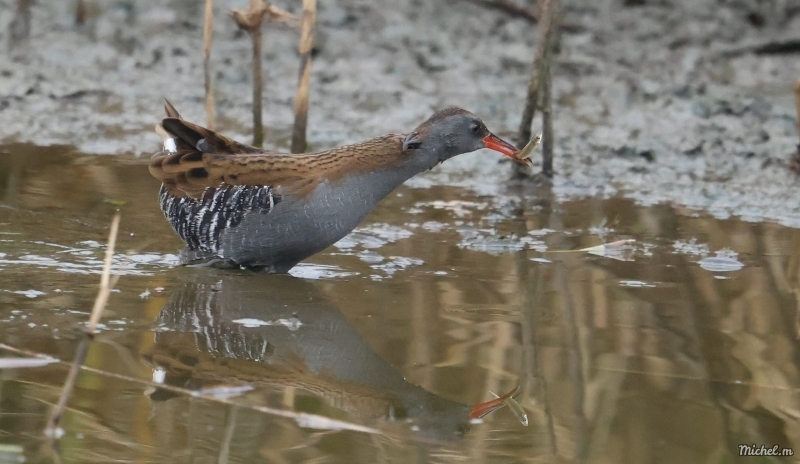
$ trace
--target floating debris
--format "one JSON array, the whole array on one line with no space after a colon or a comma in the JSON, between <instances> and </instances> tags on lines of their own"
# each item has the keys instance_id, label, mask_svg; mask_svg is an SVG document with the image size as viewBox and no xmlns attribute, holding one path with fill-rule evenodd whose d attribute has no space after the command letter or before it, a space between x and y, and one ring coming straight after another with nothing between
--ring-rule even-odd
<instances>
[{"instance_id":1,"label":"floating debris","mask_svg":"<svg viewBox=\"0 0 800 464\"><path fill-rule=\"evenodd\" d=\"M648 287L656 287L656 285L641 281L637 280L623 280L619 282L620 286L627 287L639 288Z\"/></svg>"},{"instance_id":2,"label":"floating debris","mask_svg":"<svg viewBox=\"0 0 800 464\"><path fill-rule=\"evenodd\" d=\"M598 256L609 258L621 261L633 261L633 255L636 249L631 244L637 241L634 239L626 239L576 250L550 250L550 252L569 253L584 252Z\"/></svg>"},{"instance_id":3,"label":"floating debris","mask_svg":"<svg viewBox=\"0 0 800 464\"><path fill-rule=\"evenodd\" d=\"M283 318L275 320L266 321L253 318L244 318L231 321L234 323L240 324L247 328L255 328L263 326L277 326L281 325L286 327L291 331L296 331L304 324L295 316L288 318Z\"/></svg>"},{"instance_id":4,"label":"floating debris","mask_svg":"<svg viewBox=\"0 0 800 464\"><path fill-rule=\"evenodd\" d=\"M203 388L195 392L195 396L207 397L221 399L227 399L239 396L254 389L254 387L250 385L219 385L213 387Z\"/></svg>"},{"instance_id":5,"label":"floating debris","mask_svg":"<svg viewBox=\"0 0 800 464\"><path fill-rule=\"evenodd\" d=\"M626 239L604 244L603 244L578 250L602 257L606 257L622 261L632 261L635 248L630 244L635 243L635 239Z\"/></svg>"},{"instance_id":6,"label":"floating debris","mask_svg":"<svg viewBox=\"0 0 800 464\"><path fill-rule=\"evenodd\" d=\"M18 357L5 357L0 359L0 369L26 368L35 367L39 367L59 362L59 359L56 358L46 357L24 358Z\"/></svg>"}]
</instances>

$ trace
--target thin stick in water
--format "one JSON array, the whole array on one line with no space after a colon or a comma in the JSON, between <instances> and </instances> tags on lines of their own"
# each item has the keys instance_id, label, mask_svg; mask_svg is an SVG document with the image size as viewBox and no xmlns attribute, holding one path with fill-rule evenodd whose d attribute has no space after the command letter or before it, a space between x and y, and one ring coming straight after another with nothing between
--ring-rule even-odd
<instances>
[{"instance_id":1,"label":"thin stick in water","mask_svg":"<svg viewBox=\"0 0 800 464\"><path fill-rule=\"evenodd\" d=\"M203 40L204 48L204 82L206 99L205 106L206 115L207 119L206 124L209 129L215 130L215 119L214 98L211 79L210 59L213 31L213 0L206 0L205 5L204 32Z\"/></svg>"},{"instance_id":2,"label":"thin stick in water","mask_svg":"<svg viewBox=\"0 0 800 464\"><path fill-rule=\"evenodd\" d=\"M121 214L117 212L112 220L100 283L100 288L96 297L86 332L86 336L79 345L75 355L74 361L64 385L59 401L49 416L45 430L45 435L51 438L59 438L60 434L59 423L75 385L79 371L86 359L90 343L94 337L95 331L112 289L120 276L116 276L112 279L110 275L111 266Z\"/></svg>"},{"instance_id":3,"label":"thin stick in water","mask_svg":"<svg viewBox=\"0 0 800 464\"><path fill-rule=\"evenodd\" d=\"M301 63L297 91L295 101L295 119L291 147L291 153L301 153L306 151L306 137L309 101L310 69L312 60L311 56L316 18L316 0L303 0L303 14L301 22L301 33L299 49L301 57Z\"/></svg>"},{"instance_id":4,"label":"thin stick in water","mask_svg":"<svg viewBox=\"0 0 800 464\"><path fill-rule=\"evenodd\" d=\"M113 218L110 228L108 245L106 250L99 291L94 304L87 329L87 333L93 337L98 323L106 304L112 288L110 272L119 225L120 219L120 214L118 211Z\"/></svg>"}]
</instances>

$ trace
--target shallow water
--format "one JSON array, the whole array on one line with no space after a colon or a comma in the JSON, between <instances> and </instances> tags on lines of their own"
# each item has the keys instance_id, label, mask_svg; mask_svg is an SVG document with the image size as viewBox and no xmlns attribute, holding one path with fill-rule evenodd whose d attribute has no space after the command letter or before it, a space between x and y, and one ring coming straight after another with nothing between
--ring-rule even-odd
<instances>
[{"instance_id":1,"label":"shallow water","mask_svg":"<svg viewBox=\"0 0 800 464\"><path fill-rule=\"evenodd\" d=\"M599 462L739 462L738 444L777 445L800 451L800 409L798 359L800 272L800 231L773 224L714 219L698 212L666 206L641 207L622 199L555 201L545 192L510 185L487 197L451 186L403 187L386 199L357 231L284 277L174 266L180 243L157 209L157 182L148 175L144 159L71 155L69 147L0 146L0 343L71 361L95 297L111 215L118 209L123 213L114 272L122 274L87 360L62 423L65 433L54 450L45 447L41 431L67 373L66 364L0 371L0 462L51 462L100 462L550 462L556 459ZM519 386L530 425L525 428L508 409L501 409L470 425L469 407ZM566 252L625 239L636 239L625 254Z\"/></svg>"}]
</instances>

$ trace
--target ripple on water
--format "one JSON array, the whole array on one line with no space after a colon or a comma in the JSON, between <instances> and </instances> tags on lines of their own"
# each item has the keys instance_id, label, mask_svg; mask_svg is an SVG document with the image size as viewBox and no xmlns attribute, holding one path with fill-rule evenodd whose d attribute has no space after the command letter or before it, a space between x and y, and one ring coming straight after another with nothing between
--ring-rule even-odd
<instances>
[{"instance_id":1,"label":"ripple on water","mask_svg":"<svg viewBox=\"0 0 800 464\"><path fill-rule=\"evenodd\" d=\"M300 263L289 271L289 274L297 278L310 280L331 279L353 276L360 274L357 272L348 272L343 270L339 266L308 263Z\"/></svg>"},{"instance_id":2,"label":"ripple on water","mask_svg":"<svg viewBox=\"0 0 800 464\"><path fill-rule=\"evenodd\" d=\"M704 258L697 262L701 268L713 272L726 272L737 271L743 268L744 264L733 257L727 256L717 251L717 256Z\"/></svg>"},{"instance_id":3,"label":"ripple on water","mask_svg":"<svg viewBox=\"0 0 800 464\"><path fill-rule=\"evenodd\" d=\"M378 223L363 227L358 228L334 244L335 247L341 250L351 250L358 247L366 249L376 249L393 242L411 237L413 233L407 229L387 224Z\"/></svg>"},{"instance_id":4,"label":"ripple on water","mask_svg":"<svg viewBox=\"0 0 800 464\"><path fill-rule=\"evenodd\" d=\"M79 242L77 246L68 246L38 241L19 243L20 252L16 255L4 253L0 256L0 269L5 269L17 267L52 268L59 272L71 274L102 274L105 246L95 241L87 241ZM173 267L179 264L179 256L172 254L162 254L150 252L145 253L115 254L112 263L113 274L143 276L152 276L155 269L163 267Z\"/></svg>"}]
</instances>

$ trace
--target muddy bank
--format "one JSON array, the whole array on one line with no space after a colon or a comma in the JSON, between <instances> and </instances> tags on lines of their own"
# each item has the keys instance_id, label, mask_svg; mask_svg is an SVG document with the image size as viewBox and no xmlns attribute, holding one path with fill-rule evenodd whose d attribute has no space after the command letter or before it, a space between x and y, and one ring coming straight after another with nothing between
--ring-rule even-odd
<instances>
[{"instance_id":1,"label":"muddy bank","mask_svg":"<svg viewBox=\"0 0 800 464\"><path fill-rule=\"evenodd\" d=\"M800 75L800 60L785 49L758 48L770 43L791 44L800 38L800 2L685 2L564 2L562 19L570 27L561 35L554 78L556 143L555 192L562 197L621 194L646 204L667 202L710 211L717 216L739 215L748 220L771 220L800 228L800 190L797 177L785 167L798 141L791 86ZM518 126L538 30L527 21L463 1L403 3L382 0L324 2L320 3L318 52L313 65L308 137L313 150L361 140L380 134L407 131L437 108L457 104L478 113L495 132L511 137ZM0 140L73 145L82 152L104 154L130 153L147 155L159 145L152 128L161 115L162 97L168 97L188 119L203 123L202 6L199 2L165 0L144 4L124 1L91 3L86 25L75 28L71 2L40 2L33 6L29 38L14 42L5 28L0 39L9 52L0 55ZM250 44L224 13L246 2L217 1L213 58L219 128L244 141L250 140ZM297 33L284 26L270 26L264 33L265 115L268 147L288 148L292 119L292 104L298 72ZM451 183L489 194L505 191L509 168L484 152L460 157L411 182L412 187ZM0 5L0 25L10 24L15 9L8 4ZM279 5L296 12L300 5Z\"/></svg>"}]
</instances>

